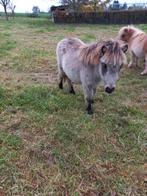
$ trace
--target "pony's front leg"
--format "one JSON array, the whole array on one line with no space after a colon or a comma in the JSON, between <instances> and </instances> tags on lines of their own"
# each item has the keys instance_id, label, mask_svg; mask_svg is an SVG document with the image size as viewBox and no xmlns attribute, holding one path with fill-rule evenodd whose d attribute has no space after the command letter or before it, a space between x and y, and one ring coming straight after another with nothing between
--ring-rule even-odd
<instances>
[{"instance_id":1,"label":"pony's front leg","mask_svg":"<svg viewBox=\"0 0 147 196\"><path fill-rule=\"evenodd\" d=\"M93 114L93 110L92 105L94 103L93 98L93 90L91 85L88 86L84 85L83 84L84 98L85 96L86 105L86 109L88 114Z\"/></svg>"},{"instance_id":2,"label":"pony's front leg","mask_svg":"<svg viewBox=\"0 0 147 196\"><path fill-rule=\"evenodd\" d=\"M93 98L95 96L96 92L96 87L97 86L93 87ZM94 100L92 100L92 103L94 103Z\"/></svg>"},{"instance_id":3,"label":"pony's front leg","mask_svg":"<svg viewBox=\"0 0 147 196\"><path fill-rule=\"evenodd\" d=\"M93 98L96 93L96 88L95 86L92 90L93 97L92 95ZM94 99L93 100L92 98L91 103L94 104Z\"/></svg>"}]
</instances>

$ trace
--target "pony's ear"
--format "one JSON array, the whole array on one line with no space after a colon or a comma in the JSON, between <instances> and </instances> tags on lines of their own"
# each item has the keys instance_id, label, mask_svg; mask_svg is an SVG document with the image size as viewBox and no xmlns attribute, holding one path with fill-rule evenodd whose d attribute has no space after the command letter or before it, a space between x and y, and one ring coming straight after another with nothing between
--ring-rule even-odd
<instances>
[{"instance_id":1,"label":"pony's ear","mask_svg":"<svg viewBox=\"0 0 147 196\"><path fill-rule=\"evenodd\" d=\"M107 51L107 47L105 45L101 47L103 48L101 50L103 54Z\"/></svg>"},{"instance_id":2,"label":"pony's ear","mask_svg":"<svg viewBox=\"0 0 147 196\"><path fill-rule=\"evenodd\" d=\"M121 47L121 48L124 53L126 53L128 49L128 45L126 44Z\"/></svg>"},{"instance_id":3,"label":"pony's ear","mask_svg":"<svg viewBox=\"0 0 147 196\"><path fill-rule=\"evenodd\" d=\"M129 34L127 35L132 36L133 32L134 34L134 29L130 27L126 28L124 28L124 33Z\"/></svg>"},{"instance_id":4,"label":"pony's ear","mask_svg":"<svg viewBox=\"0 0 147 196\"><path fill-rule=\"evenodd\" d=\"M128 28L124 28L124 32L127 33L128 33L129 29Z\"/></svg>"},{"instance_id":5,"label":"pony's ear","mask_svg":"<svg viewBox=\"0 0 147 196\"><path fill-rule=\"evenodd\" d=\"M134 31L134 29L130 28L129 27L128 32L129 36L131 37L133 35Z\"/></svg>"},{"instance_id":6,"label":"pony's ear","mask_svg":"<svg viewBox=\"0 0 147 196\"><path fill-rule=\"evenodd\" d=\"M103 45L100 51L100 58L104 55L107 50L107 47L104 45Z\"/></svg>"}]
</instances>

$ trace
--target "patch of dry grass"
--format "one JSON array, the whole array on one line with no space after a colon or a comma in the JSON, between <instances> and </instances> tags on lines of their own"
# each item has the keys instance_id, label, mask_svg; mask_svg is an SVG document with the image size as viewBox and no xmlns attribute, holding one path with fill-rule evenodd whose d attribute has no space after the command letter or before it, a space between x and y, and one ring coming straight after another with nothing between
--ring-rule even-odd
<instances>
[{"instance_id":1,"label":"patch of dry grass","mask_svg":"<svg viewBox=\"0 0 147 196\"><path fill-rule=\"evenodd\" d=\"M0 121L0 168L1 172L0 181L0 195L86 195L90 196L99 195L138 195L142 196L146 194L146 171L147 167L145 162L146 154L146 135L147 127L146 123L147 115L147 95L146 97L147 86L146 77L139 76L140 70L129 70L125 67L122 71L120 80L118 83L117 89L110 97L103 92L103 86L100 87L96 96L94 106L95 110L93 116L90 116L85 113L85 106L82 91L80 87L76 86L76 96L68 95L67 90L61 91L57 89L57 69L55 51L56 45L62 38L71 36L78 37L87 42L95 41L95 39L114 37L121 26L89 25L62 25L52 24L48 19L42 18L33 19L21 17L7 23L1 19L0 24L0 41L2 44L0 48ZM146 25L141 25L141 28L147 29Z\"/></svg>"}]
</instances>

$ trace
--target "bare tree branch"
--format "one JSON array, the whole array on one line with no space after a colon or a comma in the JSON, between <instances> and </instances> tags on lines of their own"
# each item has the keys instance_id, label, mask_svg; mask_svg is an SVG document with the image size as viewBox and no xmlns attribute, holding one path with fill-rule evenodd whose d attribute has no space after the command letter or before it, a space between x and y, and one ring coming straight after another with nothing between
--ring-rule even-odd
<instances>
[{"instance_id":1,"label":"bare tree branch","mask_svg":"<svg viewBox=\"0 0 147 196\"><path fill-rule=\"evenodd\" d=\"M8 19L8 15L7 10L9 3L10 5L11 0L0 0L0 4L3 6L6 18L7 21Z\"/></svg>"},{"instance_id":2,"label":"bare tree branch","mask_svg":"<svg viewBox=\"0 0 147 196\"><path fill-rule=\"evenodd\" d=\"M11 13L14 20L15 12L16 5L14 5L11 1L8 5L8 7L11 11Z\"/></svg>"}]
</instances>

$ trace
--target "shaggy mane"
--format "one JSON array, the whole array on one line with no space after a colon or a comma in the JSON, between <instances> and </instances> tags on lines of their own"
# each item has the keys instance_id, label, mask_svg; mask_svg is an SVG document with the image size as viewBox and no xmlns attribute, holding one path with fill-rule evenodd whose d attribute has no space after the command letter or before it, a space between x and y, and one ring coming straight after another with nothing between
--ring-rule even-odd
<instances>
[{"instance_id":1,"label":"shaggy mane","mask_svg":"<svg viewBox=\"0 0 147 196\"><path fill-rule=\"evenodd\" d=\"M112 64L115 65L120 64L124 62L126 62L126 60L124 60L125 56L122 51L118 42L113 40L109 40L107 41L101 41L93 44L87 45L86 45L80 48L80 50L79 57L82 62L86 65L97 65L100 63L100 59L102 56L103 61L108 64ZM103 51L103 47L104 49L106 51Z\"/></svg>"},{"instance_id":2,"label":"shaggy mane","mask_svg":"<svg viewBox=\"0 0 147 196\"><path fill-rule=\"evenodd\" d=\"M103 42L98 42L96 43L95 43L83 46L80 48L79 57L82 62L86 65L95 65L99 64L99 60L100 58L101 52L100 52L103 45Z\"/></svg>"}]
</instances>

